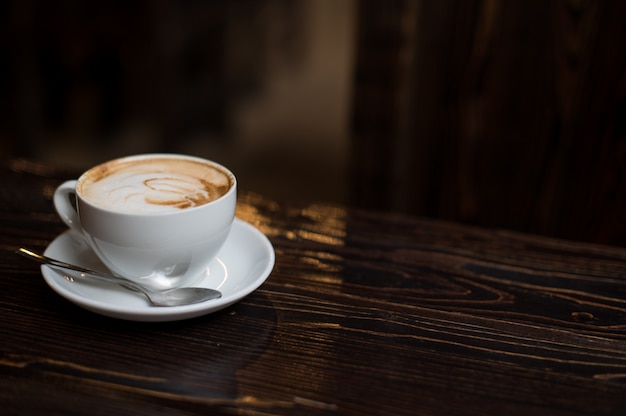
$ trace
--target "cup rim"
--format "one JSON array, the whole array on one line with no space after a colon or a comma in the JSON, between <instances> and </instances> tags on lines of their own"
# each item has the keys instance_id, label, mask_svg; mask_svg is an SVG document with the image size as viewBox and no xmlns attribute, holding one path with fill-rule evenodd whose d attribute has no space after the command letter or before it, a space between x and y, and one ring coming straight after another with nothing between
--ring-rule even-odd
<instances>
[{"instance_id":1,"label":"cup rim","mask_svg":"<svg viewBox=\"0 0 626 416\"><path fill-rule=\"evenodd\" d=\"M76 179L75 194L79 200L93 208L101 211L119 215L143 217L149 217L179 215L187 213L215 205L229 198L232 194L237 192L237 187L238 183L236 175L230 169L223 165L212 160L197 156L173 153L146 153L125 156L108 160L93 166L86 170ZM127 212L100 206L85 198L79 191L79 185L86 177L88 173L97 168L106 164L118 162L146 159L151 158L170 158L196 161L216 167L226 173L230 180L231 185L227 192L216 199L204 204L182 210L161 212Z\"/></svg>"}]
</instances>

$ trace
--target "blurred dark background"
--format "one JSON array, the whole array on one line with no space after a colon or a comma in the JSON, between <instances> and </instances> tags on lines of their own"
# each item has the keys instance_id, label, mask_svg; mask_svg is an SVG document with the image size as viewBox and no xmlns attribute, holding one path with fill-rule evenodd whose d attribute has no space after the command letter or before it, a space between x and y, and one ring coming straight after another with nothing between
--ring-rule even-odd
<instances>
[{"instance_id":1,"label":"blurred dark background","mask_svg":"<svg viewBox=\"0 0 626 416\"><path fill-rule=\"evenodd\" d=\"M48 162L81 170L114 157L145 152L174 152L194 154L221 162L237 172L242 187L283 199L345 201L347 177L345 162L348 142L349 79L353 57L355 1L322 0L145 1L15 0L1 3L1 118L2 153Z\"/></svg>"},{"instance_id":2,"label":"blurred dark background","mask_svg":"<svg viewBox=\"0 0 626 416\"><path fill-rule=\"evenodd\" d=\"M77 1L14 0L0 4L2 35L0 42L0 149L3 157L21 157L81 170L104 160L128 154L160 151L190 153L220 161L238 173L242 189L259 192L276 199L303 202L326 201L379 210L400 212L585 241L626 246L626 2L615 0L551 0L506 1L490 0L388 0Z\"/></svg>"}]
</instances>

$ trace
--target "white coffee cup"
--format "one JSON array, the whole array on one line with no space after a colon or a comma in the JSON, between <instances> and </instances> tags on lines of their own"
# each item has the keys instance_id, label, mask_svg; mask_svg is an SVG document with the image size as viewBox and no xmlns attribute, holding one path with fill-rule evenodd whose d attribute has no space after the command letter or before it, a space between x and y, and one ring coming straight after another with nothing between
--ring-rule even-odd
<instances>
[{"instance_id":1,"label":"white coffee cup","mask_svg":"<svg viewBox=\"0 0 626 416\"><path fill-rule=\"evenodd\" d=\"M89 169L76 180L67 181L58 187L54 195L54 205L62 220L73 230L81 234L98 257L114 274L131 279L151 289L162 290L195 284L202 277L228 236L235 216L237 184L234 174L220 164L196 157L172 154L145 154L116 159Z\"/></svg>"}]
</instances>

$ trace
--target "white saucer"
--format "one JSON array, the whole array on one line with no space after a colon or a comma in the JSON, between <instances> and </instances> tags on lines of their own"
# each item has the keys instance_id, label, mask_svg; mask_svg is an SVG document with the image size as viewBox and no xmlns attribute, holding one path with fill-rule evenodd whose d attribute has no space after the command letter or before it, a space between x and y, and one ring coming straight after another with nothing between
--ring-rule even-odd
<instances>
[{"instance_id":1,"label":"white saucer","mask_svg":"<svg viewBox=\"0 0 626 416\"><path fill-rule=\"evenodd\" d=\"M198 304L175 307L151 307L144 296L109 283L97 281L85 281L80 279L68 280L65 276L72 276L72 272L64 273L46 266L41 267L43 277L49 286L56 292L70 301L90 311L115 318L138 321L172 321L186 319L211 313L230 306L251 293L263 284L272 270L275 262L275 253L272 245L265 235L248 223L236 219L227 240L215 259L211 263L202 279L195 286L208 287L222 291L222 298ZM81 266L103 271L107 270L80 237L71 231L66 231L55 239L45 251L44 255Z\"/></svg>"}]
</instances>

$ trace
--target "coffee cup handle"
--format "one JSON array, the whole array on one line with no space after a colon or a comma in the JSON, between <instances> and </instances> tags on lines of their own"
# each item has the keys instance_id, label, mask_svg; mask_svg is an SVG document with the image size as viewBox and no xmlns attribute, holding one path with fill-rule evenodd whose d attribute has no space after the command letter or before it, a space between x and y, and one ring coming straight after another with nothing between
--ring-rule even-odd
<instances>
[{"instance_id":1,"label":"coffee cup handle","mask_svg":"<svg viewBox=\"0 0 626 416\"><path fill-rule=\"evenodd\" d=\"M71 180L65 182L58 187L55 192L53 198L53 203L58 214L63 221L69 228L82 234L82 228L76 207L70 199L72 195L76 198L76 188L77 180Z\"/></svg>"}]
</instances>

